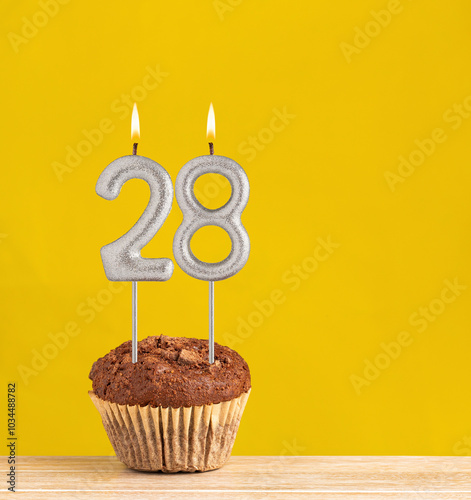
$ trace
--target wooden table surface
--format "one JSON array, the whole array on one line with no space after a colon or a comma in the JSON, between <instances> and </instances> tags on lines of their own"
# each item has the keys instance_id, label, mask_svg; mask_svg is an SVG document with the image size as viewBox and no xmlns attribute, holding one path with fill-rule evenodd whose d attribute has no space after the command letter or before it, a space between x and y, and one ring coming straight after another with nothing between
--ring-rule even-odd
<instances>
[{"instance_id":1,"label":"wooden table surface","mask_svg":"<svg viewBox=\"0 0 471 500\"><path fill-rule=\"evenodd\" d=\"M173 499L272 499L305 498L328 499L444 499L471 498L471 457L327 457L233 456L222 469L203 473L183 473L171 474L140 472L128 469L114 457L17 457L17 494L11 498L52 499L64 498L77 499L143 499L152 498L160 500ZM0 498L9 498L4 485L0 491Z\"/></svg>"}]
</instances>

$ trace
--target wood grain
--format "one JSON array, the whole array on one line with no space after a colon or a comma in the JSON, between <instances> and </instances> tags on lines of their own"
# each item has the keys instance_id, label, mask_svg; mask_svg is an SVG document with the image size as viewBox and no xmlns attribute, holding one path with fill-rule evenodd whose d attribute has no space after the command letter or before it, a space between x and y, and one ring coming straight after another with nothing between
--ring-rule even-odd
<instances>
[{"instance_id":1,"label":"wood grain","mask_svg":"<svg viewBox=\"0 0 471 500\"><path fill-rule=\"evenodd\" d=\"M128 469L114 457L18 457L17 470L17 492L15 498L48 499L70 498L87 500L132 498L139 499L156 498L160 500L197 498L204 499L288 499L299 498L328 499L444 499L471 498L471 457L305 457L253 456L249 457L233 456L222 469L204 473L185 473L171 474L138 472ZM6 490L3 485L0 498ZM1 463L6 464L6 457Z\"/></svg>"}]
</instances>

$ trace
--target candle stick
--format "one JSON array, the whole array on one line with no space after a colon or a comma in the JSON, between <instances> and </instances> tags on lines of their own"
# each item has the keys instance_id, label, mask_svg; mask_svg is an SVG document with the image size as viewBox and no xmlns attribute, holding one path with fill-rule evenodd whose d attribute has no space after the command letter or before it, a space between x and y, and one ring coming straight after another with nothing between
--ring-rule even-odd
<instances>
[{"instance_id":1,"label":"candle stick","mask_svg":"<svg viewBox=\"0 0 471 500\"><path fill-rule=\"evenodd\" d=\"M137 354L138 346L137 319L138 312L137 311L138 306L137 289L137 281L132 281L132 363L136 363L138 359L138 352ZM136 103L134 103L132 115L131 136L131 140L140 138L140 128L138 112ZM132 155L137 155L138 142L134 142L133 146Z\"/></svg>"},{"instance_id":2,"label":"candle stick","mask_svg":"<svg viewBox=\"0 0 471 500\"><path fill-rule=\"evenodd\" d=\"M211 364L214 363L214 281L209 281L209 340L209 361Z\"/></svg>"},{"instance_id":3,"label":"candle stick","mask_svg":"<svg viewBox=\"0 0 471 500\"><path fill-rule=\"evenodd\" d=\"M132 281L132 363L136 363L138 359L137 350L138 346L137 323L137 309L138 305L137 292L137 281Z\"/></svg>"},{"instance_id":4,"label":"candle stick","mask_svg":"<svg viewBox=\"0 0 471 500\"><path fill-rule=\"evenodd\" d=\"M214 281L209 281L209 360L210 364L214 364ZM207 129L207 135L209 139L212 135L215 140L215 123L214 110L211 102L208 114ZM210 155L214 155L214 146L212 141L209 141L209 147Z\"/></svg>"},{"instance_id":5,"label":"candle stick","mask_svg":"<svg viewBox=\"0 0 471 500\"><path fill-rule=\"evenodd\" d=\"M173 250L175 259L182 270L192 277L209 282L209 362L214 363L214 281L224 280L238 273L244 266L248 259L250 251L250 242L249 237L241 221L241 215L248 201L250 187L247 175L240 165L230 158L214 155L213 143L209 142L210 155L194 158L184 165L178 174L175 185L176 198L183 215L183 220L174 237ZM220 262L212 263L202 261L196 257L191 249L190 241L197 230L206 226L218 226L225 230L231 239L232 246L230 254ZM221 207L213 210L205 207L198 201L194 193L194 186L197 178L208 173L215 173L223 176L229 181L232 191L229 201ZM215 138L214 111L211 103L208 118L208 129L207 137Z\"/></svg>"}]
</instances>

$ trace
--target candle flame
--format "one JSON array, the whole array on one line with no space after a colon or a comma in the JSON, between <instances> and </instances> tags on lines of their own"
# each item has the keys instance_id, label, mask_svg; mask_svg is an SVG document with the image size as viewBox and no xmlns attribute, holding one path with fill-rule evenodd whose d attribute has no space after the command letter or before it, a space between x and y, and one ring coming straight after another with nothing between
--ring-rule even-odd
<instances>
[{"instance_id":1,"label":"candle flame","mask_svg":"<svg viewBox=\"0 0 471 500\"><path fill-rule=\"evenodd\" d=\"M214 110L212 102L211 101L208 114L207 125L207 139L211 140L216 138L215 137L215 117Z\"/></svg>"},{"instance_id":2,"label":"candle flame","mask_svg":"<svg viewBox=\"0 0 471 500\"><path fill-rule=\"evenodd\" d=\"M138 142L140 138L140 128L139 117L136 103L134 103L132 114L131 134L131 138L134 143Z\"/></svg>"}]
</instances>

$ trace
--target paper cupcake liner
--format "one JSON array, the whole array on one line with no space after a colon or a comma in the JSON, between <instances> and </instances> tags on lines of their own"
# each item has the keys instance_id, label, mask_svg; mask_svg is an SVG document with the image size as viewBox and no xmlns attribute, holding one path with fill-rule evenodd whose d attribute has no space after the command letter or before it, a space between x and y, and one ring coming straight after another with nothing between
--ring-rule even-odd
<instances>
[{"instance_id":1,"label":"paper cupcake liner","mask_svg":"<svg viewBox=\"0 0 471 500\"><path fill-rule=\"evenodd\" d=\"M240 422L250 391L232 400L216 404L189 407L171 408L121 405L102 400L91 390L89 394L94 404L100 413L104 426L118 459L130 468L139 470L171 472L186 471L190 472L216 469L222 466L230 456Z\"/></svg>"}]
</instances>

